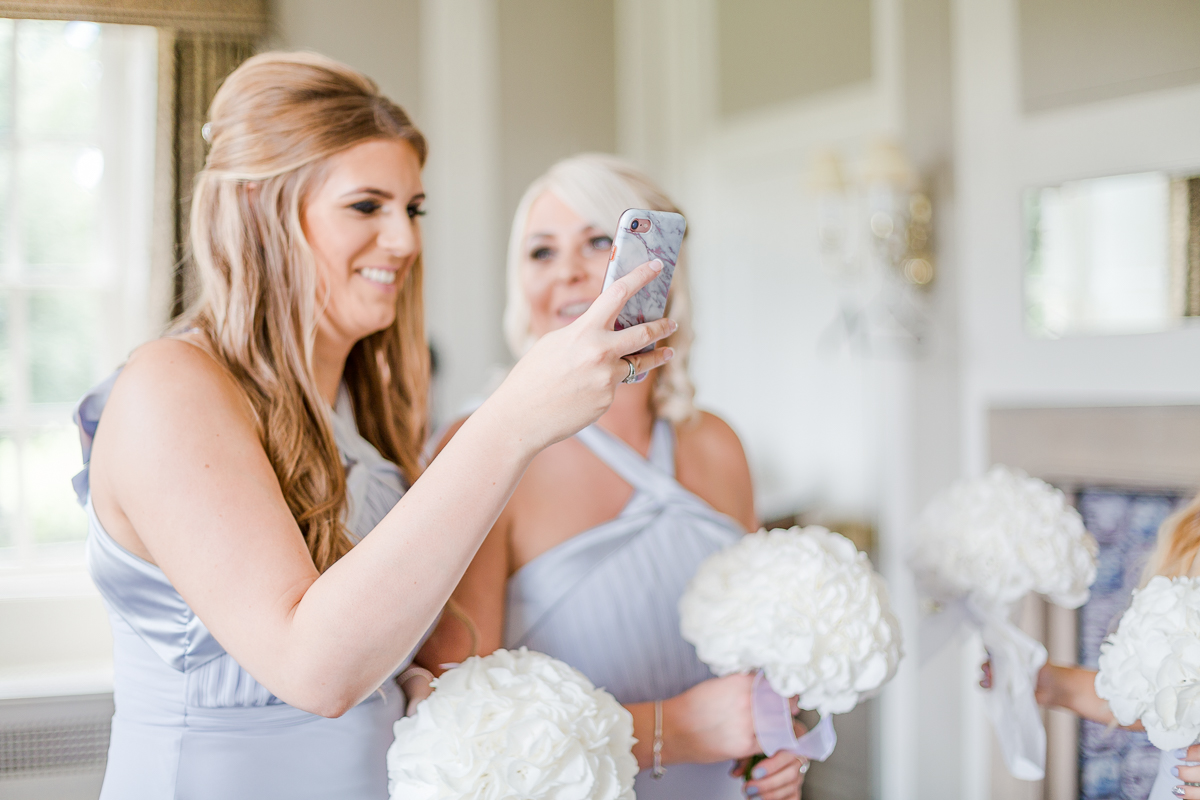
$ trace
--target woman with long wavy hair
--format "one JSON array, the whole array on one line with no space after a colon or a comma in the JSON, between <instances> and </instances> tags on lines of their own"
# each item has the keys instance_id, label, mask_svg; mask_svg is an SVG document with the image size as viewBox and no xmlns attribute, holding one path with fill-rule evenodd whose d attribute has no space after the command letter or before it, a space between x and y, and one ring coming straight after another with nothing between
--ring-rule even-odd
<instances>
[{"instance_id":1,"label":"woman with long wavy hair","mask_svg":"<svg viewBox=\"0 0 1200 800\"><path fill-rule=\"evenodd\" d=\"M88 566L110 612L114 639L115 716L102 798L325 798L380 800L386 796L385 752L405 702L395 678L435 620L530 460L543 448L570 435L603 414L632 361L638 371L654 369L672 356L669 347L629 356L674 330L667 320L613 333L612 322L626 299L658 273L650 263L610 289L587 315L533 348L434 463L422 469L429 370L421 302L424 139L405 114L361 74L315 54L263 54L250 59L225 80L211 107L211 151L194 187L190 234L191 258L200 280L200 297L169 334L136 350L121 370L82 399L77 412L88 466L75 483L89 518Z\"/></svg>"}]
</instances>

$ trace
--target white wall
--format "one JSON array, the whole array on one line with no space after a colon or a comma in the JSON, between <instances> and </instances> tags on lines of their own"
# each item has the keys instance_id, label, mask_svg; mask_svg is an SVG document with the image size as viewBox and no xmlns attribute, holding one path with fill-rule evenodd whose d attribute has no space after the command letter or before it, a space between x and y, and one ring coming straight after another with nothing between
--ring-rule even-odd
<instances>
[{"instance_id":1,"label":"white wall","mask_svg":"<svg viewBox=\"0 0 1200 800\"><path fill-rule=\"evenodd\" d=\"M291 50L312 50L344 62L362 71L378 83L382 91L420 121L421 117L419 71L420 57L419 0L340 0L335 4L318 0L270 0L271 37L266 46Z\"/></svg>"},{"instance_id":2,"label":"white wall","mask_svg":"<svg viewBox=\"0 0 1200 800\"><path fill-rule=\"evenodd\" d=\"M986 415L988 408L1008 406L1132 405L1200 402L1200 374L1193 367L1200 353L1200 328L1189 327L1162 334L1032 339L1022 329L1022 240L1019 193L1025 187L1078 178L1160 169L1200 167L1200 86L1174 88L1031 114L1022 113L1016 0L954 0L957 236L962 275L959 299L962 356L963 458L966 472L979 473L988 465ZM964 797L981 798L988 796L987 738L974 691L964 693ZM959 682L969 683L977 667L972 657L964 658ZM1137 6L1128 6L1127 15L1138 15Z\"/></svg>"}]
</instances>

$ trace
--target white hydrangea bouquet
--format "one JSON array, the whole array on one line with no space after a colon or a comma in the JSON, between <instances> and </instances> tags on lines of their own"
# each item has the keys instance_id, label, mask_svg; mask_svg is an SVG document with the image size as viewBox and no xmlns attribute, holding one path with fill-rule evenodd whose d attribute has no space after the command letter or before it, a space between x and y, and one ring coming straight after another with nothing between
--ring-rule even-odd
<instances>
[{"instance_id":1,"label":"white hydrangea bouquet","mask_svg":"<svg viewBox=\"0 0 1200 800\"><path fill-rule=\"evenodd\" d=\"M877 692L894 675L902 655L901 628L891 610L885 583L849 539L818 526L753 533L703 561L680 601L681 633L696 648L698 657L718 675L760 670L755 683L755 725L764 754L787 750L817 761L828 757L836 743L831 715L849 712L861 700ZM796 696L800 707L820 712L821 723L798 741L794 735L786 698Z\"/></svg>"},{"instance_id":2,"label":"white hydrangea bouquet","mask_svg":"<svg viewBox=\"0 0 1200 800\"><path fill-rule=\"evenodd\" d=\"M984 700L1011 774L1022 780L1039 780L1045 776L1045 731L1034 696L1037 674L1047 659L1046 649L1011 622L1012 609L1031 591L1069 609L1085 603L1096 574L1097 543L1085 529L1080 516L1059 490L1020 471L997 465L979 479L959 481L929 502L916 524L914 548L908 561L924 593L943 607L941 614L923 624L922 651L927 658L940 648L930 640L938 628L948 635L956 631L963 620L979 630L992 662L993 686Z\"/></svg>"},{"instance_id":3,"label":"white hydrangea bouquet","mask_svg":"<svg viewBox=\"0 0 1200 800\"><path fill-rule=\"evenodd\" d=\"M1095 685L1098 696L1108 701L1115 717L1123 725L1131 725L1140 718L1153 745L1165 751L1188 747L1200 738L1200 578L1156 576L1143 588L1134 592L1131 606L1121 618L1117 630L1102 645Z\"/></svg>"},{"instance_id":4,"label":"white hydrangea bouquet","mask_svg":"<svg viewBox=\"0 0 1200 800\"><path fill-rule=\"evenodd\" d=\"M435 680L433 694L418 706L416 715L399 720L394 727L396 738L387 755L390 796L396 800L634 800L633 784L638 768L633 754L633 717L610 694L594 687L584 675L556 658L522 648L518 651L499 650L485 657L472 657Z\"/></svg>"}]
</instances>

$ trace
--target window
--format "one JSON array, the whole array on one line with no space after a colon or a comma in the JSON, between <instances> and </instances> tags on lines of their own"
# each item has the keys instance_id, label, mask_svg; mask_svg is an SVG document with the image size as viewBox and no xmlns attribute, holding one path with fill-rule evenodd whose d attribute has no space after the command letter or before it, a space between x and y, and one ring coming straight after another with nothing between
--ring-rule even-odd
<instances>
[{"instance_id":1,"label":"window","mask_svg":"<svg viewBox=\"0 0 1200 800\"><path fill-rule=\"evenodd\" d=\"M88 388L115 368L135 345L154 333L148 309L156 102L157 36L154 28L77 22L0 19L0 567L40 561L78 561L87 523L75 499L69 478L80 469L79 439L70 418L73 405Z\"/></svg>"},{"instance_id":2,"label":"window","mask_svg":"<svg viewBox=\"0 0 1200 800\"><path fill-rule=\"evenodd\" d=\"M1197 257L1196 240L1200 215L1200 181L1195 176L1148 172L1066 182L1060 185L1030 189L1024 193L1026 242L1025 289L1026 330L1033 336L1049 338L1078 334L1110 334L1155 332L1177 327L1184 318L1200 315L1200 261Z\"/></svg>"}]
</instances>

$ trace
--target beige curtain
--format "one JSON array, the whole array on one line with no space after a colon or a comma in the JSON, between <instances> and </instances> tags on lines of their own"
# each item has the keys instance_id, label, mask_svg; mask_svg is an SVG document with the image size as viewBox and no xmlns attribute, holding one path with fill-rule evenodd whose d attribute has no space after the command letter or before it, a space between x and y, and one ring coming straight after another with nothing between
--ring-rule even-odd
<instances>
[{"instance_id":1,"label":"beige curtain","mask_svg":"<svg viewBox=\"0 0 1200 800\"><path fill-rule=\"evenodd\" d=\"M268 13L266 0L0 0L0 17L16 18L84 20L106 23L145 25L181 32L220 34L253 38L264 35L267 31Z\"/></svg>"},{"instance_id":2,"label":"beige curtain","mask_svg":"<svg viewBox=\"0 0 1200 800\"><path fill-rule=\"evenodd\" d=\"M173 91L171 128L173 207L173 262L176 266L173 284L172 318L178 315L194 295L195 285L194 276L186 257L186 241L194 176L204 165L207 153L207 145L202 136L202 128L207 118L209 107L217 89L228 74L255 52L255 41L251 39L185 33L170 37L171 68L172 74L169 83ZM160 40L160 47L166 44L164 35Z\"/></svg>"},{"instance_id":3,"label":"beige curtain","mask_svg":"<svg viewBox=\"0 0 1200 800\"><path fill-rule=\"evenodd\" d=\"M1183 315L1190 317L1200 316L1200 177L1185 178L1186 196L1186 224L1187 228L1184 241L1186 241L1186 280Z\"/></svg>"}]
</instances>

